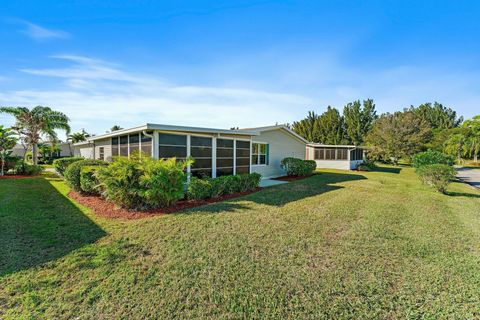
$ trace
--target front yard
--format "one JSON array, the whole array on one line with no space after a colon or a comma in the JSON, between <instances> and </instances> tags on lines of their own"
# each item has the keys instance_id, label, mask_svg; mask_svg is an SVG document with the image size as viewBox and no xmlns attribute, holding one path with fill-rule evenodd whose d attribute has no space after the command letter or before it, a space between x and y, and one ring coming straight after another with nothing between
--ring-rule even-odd
<instances>
[{"instance_id":1,"label":"front yard","mask_svg":"<svg viewBox=\"0 0 480 320\"><path fill-rule=\"evenodd\" d=\"M480 318L480 192L464 184L454 183L448 188L448 195L441 195L422 185L412 169L386 167L380 172L355 173L326 170L310 178L266 189L247 196L179 213L137 220L113 220L99 217L65 197L69 191L64 182L52 175L14 180L0 180L0 318L89 318L102 319L125 318L316 318Z\"/></svg>"}]
</instances>

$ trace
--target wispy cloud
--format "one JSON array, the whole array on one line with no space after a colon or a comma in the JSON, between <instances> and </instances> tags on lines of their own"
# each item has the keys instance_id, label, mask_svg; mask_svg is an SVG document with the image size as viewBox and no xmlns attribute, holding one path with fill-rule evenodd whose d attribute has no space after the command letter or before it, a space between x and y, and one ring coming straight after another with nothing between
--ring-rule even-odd
<instances>
[{"instance_id":1,"label":"wispy cloud","mask_svg":"<svg viewBox=\"0 0 480 320\"><path fill-rule=\"evenodd\" d=\"M69 38L70 34L64 31L51 29L46 28L28 21L20 20L22 21L18 21L23 25L23 29L20 32L37 41L44 41L54 39L62 39Z\"/></svg>"},{"instance_id":2,"label":"wispy cloud","mask_svg":"<svg viewBox=\"0 0 480 320\"><path fill-rule=\"evenodd\" d=\"M0 92L0 104L8 104L32 106L42 104L61 110L70 116L74 129L85 128L93 132L102 133L113 124L119 124L124 127L149 122L203 126L226 128L233 126L247 127L286 122L296 118L294 114L296 109L311 104L311 100L303 96L245 88L213 86L187 86L174 83L155 75L134 73L126 70L119 65L82 56L63 55L53 57L70 62L69 66L62 68L36 69L32 68L20 70L27 74L61 80L55 90L23 90Z\"/></svg>"}]
</instances>

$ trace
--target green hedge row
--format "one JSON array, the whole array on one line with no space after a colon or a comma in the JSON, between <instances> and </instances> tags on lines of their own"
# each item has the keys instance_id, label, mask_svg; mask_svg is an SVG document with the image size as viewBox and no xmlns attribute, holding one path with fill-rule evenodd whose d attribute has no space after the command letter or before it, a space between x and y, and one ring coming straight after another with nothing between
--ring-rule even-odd
<instances>
[{"instance_id":1,"label":"green hedge row","mask_svg":"<svg viewBox=\"0 0 480 320\"><path fill-rule=\"evenodd\" d=\"M66 169L69 165L75 162L82 160L84 160L84 158L80 157L67 157L63 158L60 158L53 161L53 163L52 163L54 168L57 172L58 173L63 176Z\"/></svg>"},{"instance_id":2,"label":"green hedge row","mask_svg":"<svg viewBox=\"0 0 480 320\"><path fill-rule=\"evenodd\" d=\"M83 160L73 162L69 165L64 172L64 177L69 186L76 191L81 192L83 191L81 187L81 180L80 182L81 171L83 167L92 166L107 166L107 162L100 160L81 159Z\"/></svg>"},{"instance_id":3,"label":"green hedge row","mask_svg":"<svg viewBox=\"0 0 480 320\"><path fill-rule=\"evenodd\" d=\"M250 191L255 189L259 186L261 175L257 173L253 173L249 174L244 174L232 176L225 176L214 178L201 179L194 177L189 182L187 190L187 198L191 200L196 200L219 197L219 196L236 193Z\"/></svg>"}]
</instances>

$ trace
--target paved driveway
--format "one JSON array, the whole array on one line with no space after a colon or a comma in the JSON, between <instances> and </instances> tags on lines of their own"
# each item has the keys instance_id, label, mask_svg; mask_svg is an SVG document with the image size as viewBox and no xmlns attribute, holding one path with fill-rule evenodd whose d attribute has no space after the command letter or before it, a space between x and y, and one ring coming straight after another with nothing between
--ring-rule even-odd
<instances>
[{"instance_id":1,"label":"paved driveway","mask_svg":"<svg viewBox=\"0 0 480 320\"><path fill-rule=\"evenodd\" d=\"M457 168L457 176L460 180L473 186L480 189L480 169L461 168Z\"/></svg>"}]
</instances>

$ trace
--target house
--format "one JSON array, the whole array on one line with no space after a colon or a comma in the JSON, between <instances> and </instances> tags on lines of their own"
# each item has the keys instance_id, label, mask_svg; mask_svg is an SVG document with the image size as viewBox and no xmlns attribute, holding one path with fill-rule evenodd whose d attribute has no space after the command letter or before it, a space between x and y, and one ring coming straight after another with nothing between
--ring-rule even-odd
<instances>
[{"instance_id":1,"label":"house","mask_svg":"<svg viewBox=\"0 0 480 320\"><path fill-rule=\"evenodd\" d=\"M364 160L364 149L361 147L353 145L329 145L313 143L308 143L306 147L306 154L305 159L310 160L314 160L317 164L317 168L329 168L347 170L355 170Z\"/></svg>"},{"instance_id":2,"label":"house","mask_svg":"<svg viewBox=\"0 0 480 320\"><path fill-rule=\"evenodd\" d=\"M54 145L58 148L57 151L53 152L51 156L52 158L69 157L73 155L73 146L69 143L65 142L61 142ZM30 149L29 147L27 151L24 146L20 144L17 144L12 150L12 155L14 156L21 157L23 158L26 152L31 151L31 147ZM46 144L50 145L52 144L48 142Z\"/></svg>"},{"instance_id":3,"label":"house","mask_svg":"<svg viewBox=\"0 0 480 320\"><path fill-rule=\"evenodd\" d=\"M141 126L121 130L106 134L89 137L87 141L74 144L74 156L110 161L114 156L128 156L135 152L140 151L157 159L175 157L179 159L184 159L190 156L194 158L194 164L187 169L192 176L205 177L214 177L256 172L267 178L282 176L285 172L280 165L281 160L286 157L293 157L305 159L306 140L285 126L281 125L233 130L154 124L146 124Z\"/></svg>"}]
</instances>

